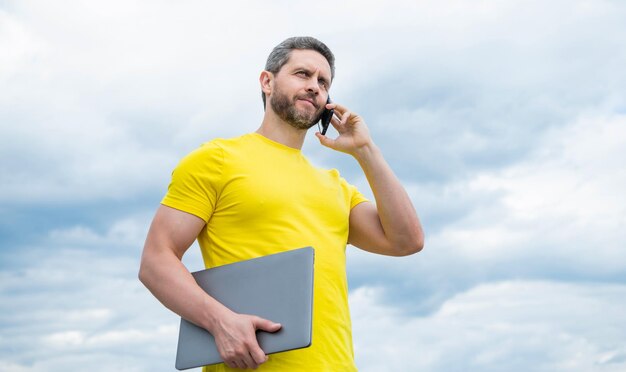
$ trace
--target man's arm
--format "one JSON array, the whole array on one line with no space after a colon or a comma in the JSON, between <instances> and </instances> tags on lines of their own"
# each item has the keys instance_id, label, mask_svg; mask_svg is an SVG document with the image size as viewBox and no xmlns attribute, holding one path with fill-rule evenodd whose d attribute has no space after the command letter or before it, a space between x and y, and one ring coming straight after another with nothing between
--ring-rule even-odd
<instances>
[{"instance_id":1,"label":"man's arm","mask_svg":"<svg viewBox=\"0 0 626 372\"><path fill-rule=\"evenodd\" d=\"M234 368L254 368L266 361L267 357L258 345L255 332L258 329L274 332L281 328L279 324L255 316L236 314L211 297L199 287L191 274L181 262L182 256L195 240L205 224L203 220L191 214L161 205L157 211L147 236L141 260L139 278L144 284L166 307L195 324L209 331L215 338L218 350L227 365Z\"/></svg>"},{"instance_id":2,"label":"man's arm","mask_svg":"<svg viewBox=\"0 0 626 372\"><path fill-rule=\"evenodd\" d=\"M350 213L349 228L349 243L367 251L392 256L403 256L418 252L423 248L424 236L422 228L409 196L385 160L378 147L374 144L362 119L342 106L335 104L328 104L326 108L333 108L337 116L331 122L340 135L335 139L331 139L320 134L316 134L322 144L335 150L350 154L358 161L366 176L375 197L376 205L367 202L361 203L353 208Z\"/></svg>"}]
</instances>

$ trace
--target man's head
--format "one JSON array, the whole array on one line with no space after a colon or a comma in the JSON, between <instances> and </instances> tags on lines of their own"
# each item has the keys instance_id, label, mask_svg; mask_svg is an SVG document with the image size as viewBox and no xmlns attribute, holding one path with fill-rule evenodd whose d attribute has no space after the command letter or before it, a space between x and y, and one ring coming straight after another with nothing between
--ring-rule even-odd
<instances>
[{"instance_id":1,"label":"man's head","mask_svg":"<svg viewBox=\"0 0 626 372\"><path fill-rule=\"evenodd\" d=\"M291 37L282 42L274 48L268 57L265 68L265 70L277 75L282 67L288 62L293 50L312 50L317 52L323 56L329 64L331 72L331 82L334 78L335 72L334 59L334 55L326 45L320 41L312 37ZM266 97L264 92L262 92L263 107L266 108Z\"/></svg>"}]
</instances>

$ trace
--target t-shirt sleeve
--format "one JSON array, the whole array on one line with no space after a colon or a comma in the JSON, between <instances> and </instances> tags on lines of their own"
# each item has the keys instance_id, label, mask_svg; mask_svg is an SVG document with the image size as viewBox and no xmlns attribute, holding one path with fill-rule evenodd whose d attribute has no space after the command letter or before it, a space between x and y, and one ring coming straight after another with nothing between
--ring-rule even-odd
<instances>
[{"instance_id":1,"label":"t-shirt sleeve","mask_svg":"<svg viewBox=\"0 0 626 372\"><path fill-rule=\"evenodd\" d=\"M223 149L213 142L209 142L192 152L182 159L172 173L172 177L166 194L160 204L192 214L208 222L215 208L222 186L222 173L224 158Z\"/></svg>"},{"instance_id":2,"label":"t-shirt sleeve","mask_svg":"<svg viewBox=\"0 0 626 372\"><path fill-rule=\"evenodd\" d=\"M350 197L350 209L354 208L357 205L363 202L369 201L363 194L359 192L356 186L349 184L345 179L341 178L341 182L345 190L346 189L347 190Z\"/></svg>"}]
</instances>

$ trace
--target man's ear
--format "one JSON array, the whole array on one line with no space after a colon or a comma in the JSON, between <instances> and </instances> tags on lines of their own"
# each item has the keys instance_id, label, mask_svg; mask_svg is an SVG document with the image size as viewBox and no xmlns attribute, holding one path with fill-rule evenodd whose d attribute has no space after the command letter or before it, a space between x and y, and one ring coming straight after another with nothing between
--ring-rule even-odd
<instances>
[{"instance_id":1,"label":"man's ear","mask_svg":"<svg viewBox=\"0 0 626 372\"><path fill-rule=\"evenodd\" d=\"M266 96L270 95L272 90L273 84L274 75L270 72L265 70L261 72L260 77L259 79L262 91L264 92Z\"/></svg>"}]
</instances>

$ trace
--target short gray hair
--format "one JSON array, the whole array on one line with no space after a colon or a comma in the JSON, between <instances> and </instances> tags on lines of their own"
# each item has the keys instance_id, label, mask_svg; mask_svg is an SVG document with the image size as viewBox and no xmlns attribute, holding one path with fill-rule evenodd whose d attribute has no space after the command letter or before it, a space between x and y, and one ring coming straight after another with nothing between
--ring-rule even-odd
<instances>
[{"instance_id":1,"label":"short gray hair","mask_svg":"<svg viewBox=\"0 0 626 372\"><path fill-rule=\"evenodd\" d=\"M334 63L335 59L333 54L329 48L322 42L312 37L292 37L285 40L276 46L269 55L264 70L277 74L280 70L288 61L292 50L296 49L301 50L312 50L316 51L326 58L330 66L331 72L331 81L334 79L335 71ZM265 108L266 102L265 92L262 92L263 107Z\"/></svg>"}]
</instances>

